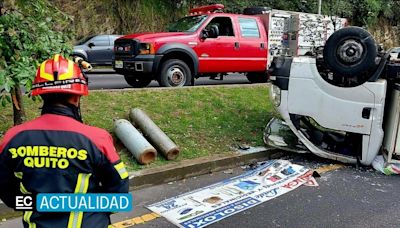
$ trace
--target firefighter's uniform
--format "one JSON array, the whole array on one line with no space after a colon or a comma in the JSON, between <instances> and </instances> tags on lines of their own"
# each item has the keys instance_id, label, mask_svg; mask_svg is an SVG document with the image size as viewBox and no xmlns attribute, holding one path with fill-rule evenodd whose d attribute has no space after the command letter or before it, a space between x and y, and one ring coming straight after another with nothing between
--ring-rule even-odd
<instances>
[{"instance_id":1,"label":"firefighter's uniform","mask_svg":"<svg viewBox=\"0 0 400 228\"><path fill-rule=\"evenodd\" d=\"M62 106L53 107L44 107L41 116L34 120L12 128L6 133L0 146L0 198L8 207L15 207L15 195L47 193L128 193L128 174L113 145L112 137L104 130L86 125L80 122L75 113L70 108ZM109 213L80 212L60 213L41 213L33 211L25 211L23 217L23 223L25 227L107 227L110 223ZM42 64L41 68L46 70L47 64L52 66L47 69L54 70L54 65L59 64L58 68L64 64L66 68L71 66L71 61L58 56L51 60ZM78 67L74 64L72 77L78 78L82 76ZM87 84L82 83L78 85L84 89L77 95L87 95ZM53 85L49 90L61 88ZM57 78L47 81L57 81ZM43 73L39 69L37 74ZM58 75L63 69L58 70ZM45 87L37 87L42 90Z\"/></svg>"}]
</instances>

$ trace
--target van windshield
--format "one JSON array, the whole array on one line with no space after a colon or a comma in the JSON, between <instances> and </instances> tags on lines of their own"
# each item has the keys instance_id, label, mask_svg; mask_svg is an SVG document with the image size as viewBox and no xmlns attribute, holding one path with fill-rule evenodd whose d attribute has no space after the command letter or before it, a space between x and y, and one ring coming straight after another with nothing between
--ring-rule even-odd
<instances>
[{"instance_id":1,"label":"van windshield","mask_svg":"<svg viewBox=\"0 0 400 228\"><path fill-rule=\"evenodd\" d=\"M207 18L207 15L199 15L195 16L191 16L182 18L175 22L176 23L170 24L167 28L168 32L195 32L202 24Z\"/></svg>"},{"instance_id":2,"label":"van windshield","mask_svg":"<svg viewBox=\"0 0 400 228\"><path fill-rule=\"evenodd\" d=\"M80 40L77 42L76 41L76 45L83 45L84 44L89 40L94 37L94 35L92 36L85 37Z\"/></svg>"}]
</instances>

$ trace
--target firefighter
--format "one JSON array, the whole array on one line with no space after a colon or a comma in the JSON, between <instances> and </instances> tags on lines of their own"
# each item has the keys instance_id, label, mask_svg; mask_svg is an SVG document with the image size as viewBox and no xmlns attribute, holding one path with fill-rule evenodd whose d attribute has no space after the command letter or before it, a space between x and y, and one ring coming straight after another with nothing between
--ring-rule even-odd
<instances>
[{"instance_id":1,"label":"firefighter","mask_svg":"<svg viewBox=\"0 0 400 228\"><path fill-rule=\"evenodd\" d=\"M80 112L80 97L88 94L88 82L78 66L72 61L57 54L53 58L43 62L38 69L32 87L32 96L41 95L43 102L41 116L33 120L14 127L7 131L0 145L0 198L7 206L15 208L15 195L46 193L128 193L128 174L113 144L113 140L109 133L105 130L83 124ZM110 223L110 213L79 212L41 213L34 211L25 211L23 217L24 227L107 227Z\"/></svg>"}]
</instances>

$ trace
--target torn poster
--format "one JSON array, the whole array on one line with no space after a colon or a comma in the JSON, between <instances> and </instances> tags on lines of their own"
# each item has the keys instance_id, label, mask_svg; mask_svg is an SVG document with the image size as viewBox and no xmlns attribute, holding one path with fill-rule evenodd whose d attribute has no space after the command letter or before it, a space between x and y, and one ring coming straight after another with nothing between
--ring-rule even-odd
<instances>
[{"instance_id":1,"label":"torn poster","mask_svg":"<svg viewBox=\"0 0 400 228\"><path fill-rule=\"evenodd\" d=\"M252 170L246 172L241 175L219 182L215 184L192 191L148 206L149 209L157 213L179 227L191 228L204 227L242 211L272 199L293 190L306 183L310 186L317 186L317 183L312 176L312 171L302 166L291 163L285 160L271 160Z\"/></svg>"}]
</instances>

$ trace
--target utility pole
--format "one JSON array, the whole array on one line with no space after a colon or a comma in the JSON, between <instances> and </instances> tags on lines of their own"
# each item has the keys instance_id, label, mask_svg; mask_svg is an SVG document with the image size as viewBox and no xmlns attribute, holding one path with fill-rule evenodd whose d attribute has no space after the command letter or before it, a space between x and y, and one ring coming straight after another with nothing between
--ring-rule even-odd
<instances>
[{"instance_id":1,"label":"utility pole","mask_svg":"<svg viewBox=\"0 0 400 228\"><path fill-rule=\"evenodd\" d=\"M320 16L321 12L322 4L322 0L319 0L318 9L318 13Z\"/></svg>"}]
</instances>

